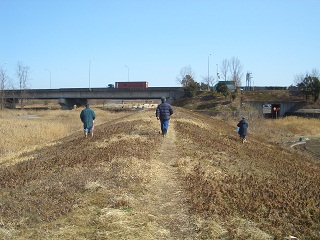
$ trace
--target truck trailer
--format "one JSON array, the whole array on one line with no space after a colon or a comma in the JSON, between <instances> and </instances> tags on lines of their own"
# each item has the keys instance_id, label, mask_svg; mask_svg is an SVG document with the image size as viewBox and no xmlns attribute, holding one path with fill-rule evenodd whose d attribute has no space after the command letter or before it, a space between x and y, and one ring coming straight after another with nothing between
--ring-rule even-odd
<instances>
[{"instance_id":1,"label":"truck trailer","mask_svg":"<svg viewBox=\"0 0 320 240\"><path fill-rule=\"evenodd\" d=\"M148 88L148 82L115 82L115 88Z\"/></svg>"}]
</instances>

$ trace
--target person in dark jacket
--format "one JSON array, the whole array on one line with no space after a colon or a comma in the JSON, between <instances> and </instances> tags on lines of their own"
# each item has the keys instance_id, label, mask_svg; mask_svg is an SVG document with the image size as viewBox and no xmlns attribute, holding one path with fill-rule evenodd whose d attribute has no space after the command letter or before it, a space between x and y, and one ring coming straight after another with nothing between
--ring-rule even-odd
<instances>
[{"instance_id":1,"label":"person in dark jacket","mask_svg":"<svg viewBox=\"0 0 320 240\"><path fill-rule=\"evenodd\" d=\"M170 104L166 102L166 98L162 96L161 100L161 104L159 104L156 110L156 116L158 120L160 120L162 136L165 137L167 133L169 125L170 118L173 113L173 109Z\"/></svg>"},{"instance_id":2,"label":"person in dark jacket","mask_svg":"<svg viewBox=\"0 0 320 240\"><path fill-rule=\"evenodd\" d=\"M241 139L242 139L242 143L244 143L246 140L247 131L248 127L248 123L245 117L242 117L242 121L241 119L237 125L239 128L238 133Z\"/></svg>"},{"instance_id":3,"label":"person in dark jacket","mask_svg":"<svg viewBox=\"0 0 320 240\"><path fill-rule=\"evenodd\" d=\"M81 111L80 118L84 125L84 132L86 138L90 132L92 137L93 137L93 127L94 121L96 117L95 113L90 107L89 103L87 103L86 106L86 108Z\"/></svg>"}]
</instances>

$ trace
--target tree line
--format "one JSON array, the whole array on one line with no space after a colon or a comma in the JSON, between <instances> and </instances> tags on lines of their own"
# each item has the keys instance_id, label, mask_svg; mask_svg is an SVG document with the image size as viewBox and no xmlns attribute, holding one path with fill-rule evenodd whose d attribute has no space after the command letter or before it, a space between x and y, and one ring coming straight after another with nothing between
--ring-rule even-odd
<instances>
[{"instance_id":1,"label":"tree line","mask_svg":"<svg viewBox=\"0 0 320 240\"><path fill-rule=\"evenodd\" d=\"M190 65L185 67L181 68L179 76L177 76L176 80L183 88L185 93L185 97L193 97L200 91L208 91L213 90L214 85L216 91L223 94L226 98L230 93L232 98L235 98L237 90L241 85L241 80L243 76L243 67L239 59L233 56L230 60L227 59L223 60L220 66L220 70L215 77L211 75L202 78L202 82L195 81L195 73ZM301 74L296 75L294 79L295 87L301 92L305 93L306 102L311 96L314 103L319 99L320 91L320 72L316 69L312 69L311 73ZM231 94L230 90L225 82L227 81L233 83L235 92Z\"/></svg>"},{"instance_id":2,"label":"tree line","mask_svg":"<svg viewBox=\"0 0 320 240\"><path fill-rule=\"evenodd\" d=\"M195 96L198 91L212 90L216 82L217 84L217 91L221 91L225 95L229 94L228 88L222 81L231 81L236 89L241 85L241 80L243 76L243 67L240 61L237 57L232 57L231 59L227 59L223 60L220 66L219 73L217 69L216 77L215 75L202 76L202 82L197 82L195 79L195 73L190 65L182 68L179 75L176 79L179 84L184 88L186 98L187 97L191 97ZM218 83L220 80L221 78L221 83Z\"/></svg>"},{"instance_id":3,"label":"tree line","mask_svg":"<svg viewBox=\"0 0 320 240\"><path fill-rule=\"evenodd\" d=\"M303 74L299 74L295 76L295 82L297 89L305 94L306 101L311 97L314 102L315 102L319 99L320 89L320 74L319 70L315 69L314 69L309 73Z\"/></svg>"}]
</instances>

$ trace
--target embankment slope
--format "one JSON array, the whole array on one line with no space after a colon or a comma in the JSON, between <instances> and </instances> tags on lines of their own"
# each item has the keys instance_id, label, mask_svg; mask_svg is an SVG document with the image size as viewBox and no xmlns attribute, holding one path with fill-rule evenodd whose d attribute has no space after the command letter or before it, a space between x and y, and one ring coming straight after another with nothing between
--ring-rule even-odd
<instances>
[{"instance_id":1,"label":"embankment slope","mask_svg":"<svg viewBox=\"0 0 320 240\"><path fill-rule=\"evenodd\" d=\"M294 235L302 239L315 239L319 234L320 220L319 191L319 163L310 156L305 156L294 150L287 150L251 135L245 145L240 142L233 127L222 121L187 111L176 107L167 137L163 138L159 133L159 123L154 116L154 111L137 111L97 126L94 139L84 139L82 133L78 132L61 140L57 144L20 155L24 160L12 165L0 167L0 204L1 218L0 233L1 239L271 239Z\"/></svg>"}]
</instances>

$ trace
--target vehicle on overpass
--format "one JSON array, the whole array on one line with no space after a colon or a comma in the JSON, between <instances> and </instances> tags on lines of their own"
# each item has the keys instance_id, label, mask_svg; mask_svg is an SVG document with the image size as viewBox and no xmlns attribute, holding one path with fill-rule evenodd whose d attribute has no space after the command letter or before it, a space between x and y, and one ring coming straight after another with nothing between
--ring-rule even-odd
<instances>
[{"instance_id":1,"label":"vehicle on overpass","mask_svg":"<svg viewBox=\"0 0 320 240\"><path fill-rule=\"evenodd\" d=\"M148 82L144 82L143 81L139 82L115 82L115 88L148 88Z\"/></svg>"}]
</instances>

